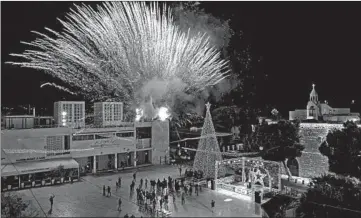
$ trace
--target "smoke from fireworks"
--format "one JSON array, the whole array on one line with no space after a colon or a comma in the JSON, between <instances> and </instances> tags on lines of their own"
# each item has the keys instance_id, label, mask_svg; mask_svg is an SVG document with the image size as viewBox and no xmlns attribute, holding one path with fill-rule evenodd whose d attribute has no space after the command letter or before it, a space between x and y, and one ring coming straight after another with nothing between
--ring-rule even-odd
<instances>
[{"instance_id":1,"label":"smoke from fireworks","mask_svg":"<svg viewBox=\"0 0 361 218\"><path fill-rule=\"evenodd\" d=\"M13 56L25 59L24 61L13 61L8 63L44 71L64 81L72 87L79 89L80 93L93 100L99 100L112 99L123 102L127 105L139 106L148 97L153 97L154 104L158 106L166 104L172 108L175 95L188 97L194 93L201 93L206 87L216 84L225 78L228 72L228 63L220 58L220 52L214 48L210 46L208 38L205 34L192 35L182 32L174 23L169 8L160 9L156 2L148 6L143 2L106 2L95 10L85 5L77 6L68 13L65 20L59 20L63 27L63 31L57 32L45 27L48 34L32 31L40 37L30 43L21 42L34 48L27 50L20 54L10 54Z\"/></svg>"}]
</instances>

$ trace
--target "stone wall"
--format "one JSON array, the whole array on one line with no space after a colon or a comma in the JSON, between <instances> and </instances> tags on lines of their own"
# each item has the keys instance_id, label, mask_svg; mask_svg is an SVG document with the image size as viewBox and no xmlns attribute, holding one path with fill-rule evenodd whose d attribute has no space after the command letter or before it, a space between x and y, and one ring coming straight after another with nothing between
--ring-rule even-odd
<instances>
[{"instance_id":1,"label":"stone wall","mask_svg":"<svg viewBox=\"0 0 361 218\"><path fill-rule=\"evenodd\" d=\"M328 162L328 158L320 153L318 149L322 142L325 138L329 130L335 129L339 129L343 128L343 124L333 124L311 123L300 123L300 135L301 137L300 142L306 147L301 157L297 159L299 166L299 176L301 177L310 178L318 176L328 172L328 168L329 166ZM284 168L282 166L282 173L285 174Z\"/></svg>"}]
</instances>

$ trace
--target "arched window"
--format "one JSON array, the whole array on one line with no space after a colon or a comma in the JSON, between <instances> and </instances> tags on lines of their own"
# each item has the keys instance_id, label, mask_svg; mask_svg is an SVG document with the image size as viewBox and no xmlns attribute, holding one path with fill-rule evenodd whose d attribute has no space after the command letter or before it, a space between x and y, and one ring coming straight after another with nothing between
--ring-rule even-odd
<instances>
[{"instance_id":1,"label":"arched window","mask_svg":"<svg viewBox=\"0 0 361 218\"><path fill-rule=\"evenodd\" d=\"M290 172L292 175L293 176L299 176L299 166L298 161L294 158L290 159L287 162L287 167L289 168Z\"/></svg>"},{"instance_id":2,"label":"arched window","mask_svg":"<svg viewBox=\"0 0 361 218\"><path fill-rule=\"evenodd\" d=\"M311 106L309 109L309 116L315 116L316 112L316 110L314 106Z\"/></svg>"}]
</instances>

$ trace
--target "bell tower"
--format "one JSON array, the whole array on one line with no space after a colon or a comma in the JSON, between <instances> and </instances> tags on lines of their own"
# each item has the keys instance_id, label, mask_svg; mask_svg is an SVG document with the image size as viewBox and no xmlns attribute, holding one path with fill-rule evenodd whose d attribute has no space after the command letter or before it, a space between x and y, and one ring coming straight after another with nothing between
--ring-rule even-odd
<instances>
[{"instance_id":1,"label":"bell tower","mask_svg":"<svg viewBox=\"0 0 361 218\"><path fill-rule=\"evenodd\" d=\"M310 97L309 101L311 101L315 103L316 104L318 104L318 95L315 89L315 84L312 84L313 89L312 90L310 94Z\"/></svg>"},{"instance_id":2,"label":"bell tower","mask_svg":"<svg viewBox=\"0 0 361 218\"><path fill-rule=\"evenodd\" d=\"M318 120L320 113L319 106L318 95L315 89L315 84L312 85L312 90L310 94L309 101L307 105L307 119L313 119Z\"/></svg>"}]
</instances>

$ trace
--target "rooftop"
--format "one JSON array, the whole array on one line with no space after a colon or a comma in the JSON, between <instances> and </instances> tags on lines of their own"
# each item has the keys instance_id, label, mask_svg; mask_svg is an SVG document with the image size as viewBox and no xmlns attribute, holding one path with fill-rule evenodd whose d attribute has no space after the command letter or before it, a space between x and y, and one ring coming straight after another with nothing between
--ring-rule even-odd
<instances>
[{"instance_id":1,"label":"rooftop","mask_svg":"<svg viewBox=\"0 0 361 218\"><path fill-rule=\"evenodd\" d=\"M4 118L36 118L32 115L6 115L8 116L4 116Z\"/></svg>"}]
</instances>

